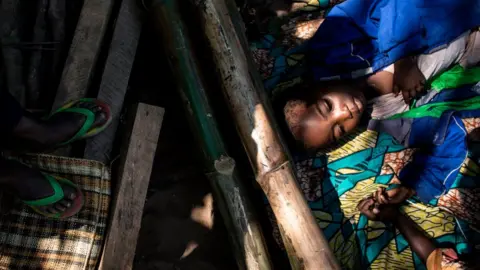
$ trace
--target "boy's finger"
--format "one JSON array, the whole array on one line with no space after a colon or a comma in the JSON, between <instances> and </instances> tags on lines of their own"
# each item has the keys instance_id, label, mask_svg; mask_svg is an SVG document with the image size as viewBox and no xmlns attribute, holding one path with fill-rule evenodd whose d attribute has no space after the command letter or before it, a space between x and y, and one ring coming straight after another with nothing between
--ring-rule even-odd
<instances>
[{"instance_id":1,"label":"boy's finger","mask_svg":"<svg viewBox=\"0 0 480 270\"><path fill-rule=\"evenodd\" d=\"M388 200L384 193L381 193L379 197L378 203L379 202L381 204L388 204Z\"/></svg>"},{"instance_id":2,"label":"boy's finger","mask_svg":"<svg viewBox=\"0 0 480 270\"><path fill-rule=\"evenodd\" d=\"M410 96L411 98L415 98L417 95L417 93L415 89L413 88L414 89L410 89Z\"/></svg>"},{"instance_id":3,"label":"boy's finger","mask_svg":"<svg viewBox=\"0 0 480 270\"><path fill-rule=\"evenodd\" d=\"M374 192L374 196L375 202L379 202L381 194L381 190L379 189L378 189Z\"/></svg>"},{"instance_id":4,"label":"boy's finger","mask_svg":"<svg viewBox=\"0 0 480 270\"><path fill-rule=\"evenodd\" d=\"M415 90L416 90L417 93L421 93L424 92L424 86L422 85L418 85Z\"/></svg>"},{"instance_id":5,"label":"boy's finger","mask_svg":"<svg viewBox=\"0 0 480 270\"><path fill-rule=\"evenodd\" d=\"M373 200L369 199L362 201L358 206L358 210L363 214L367 216L369 219L373 218L370 216L372 215L371 210L374 206Z\"/></svg>"},{"instance_id":6,"label":"boy's finger","mask_svg":"<svg viewBox=\"0 0 480 270\"><path fill-rule=\"evenodd\" d=\"M370 210L374 207L375 203L374 201L370 199L371 200L366 200L366 202L364 206L364 210Z\"/></svg>"},{"instance_id":7,"label":"boy's finger","mask_svg":"<svg viewBox=\"0 0 480 270\"><path fill-rule=\"evenodd\" d=\"M406 198L410 197L409 194L409 190L406 190L403 188L399 189L394 189L387 191L387 196L389 196L389 200L390 204L397 204L403 202Z\"/></svg>"},{"instance_id":8,"label":"boy's finger","mask_svg":"<svg viewBox=\"0 0 480 270\"><path fill-rule=\"evenodd\" d=\"M402 93L404 100L406 104L409 104L410 100L410 93L406 91L402 91Z\"/></svg>"},{"instance_id":9,"label":"boy's finger","mask_svg":"<svg viewBox=\"0 0 480 270\"><path fill-rule=\"evenodd\" d=\"M385 188L381 187L379 187L375 193L376 202L381 204L385 204L388 203L387 197L385 195Z\"/></svg>"},{"instance_id":10,"label":"boy's finger","mask_svg":"<svg viewBox=\"0 0 480 270\"><path fill-rule=\"evenodd\" d=\"M358 205L357 204L357 209L361 211L365 209L365 207L369 200L367 199L363 199L365 200L360 201Z\"/></svg>"},{"instance_id":11,"label":"boy's finger","mask_svg":"<svg viewBox=\"0 0 480 270\"><path fill-rule=\"evenodd\" d=\"M388 197L389 201L393 200L398 193L398 191L399 193L398 188L394 188L396 189L393 189L386 191L386 193Z\"/></svg>"},{"instance_id":12,"label":"boy's finger","mask_svg":"<svg viewBox=\"0 0 480 270\"><path fill-rule=\"evenodd\" d=\"M400 91L398 86L396 85L394 85L393 89L393 93L395 94L396 97L398 95Z\"/></svg>"},{"instance_id":13,"label":"boy's finger","mask_svg":"<svg viewBox=\"0 0 480 270\"><path fill-rule=\"evenodd\" d=\"M360 212L363 208L364 203L365 205L365 201L363 200L361 201L357 204L357 210L360 210Z\"/></svg>"}]
</instances>

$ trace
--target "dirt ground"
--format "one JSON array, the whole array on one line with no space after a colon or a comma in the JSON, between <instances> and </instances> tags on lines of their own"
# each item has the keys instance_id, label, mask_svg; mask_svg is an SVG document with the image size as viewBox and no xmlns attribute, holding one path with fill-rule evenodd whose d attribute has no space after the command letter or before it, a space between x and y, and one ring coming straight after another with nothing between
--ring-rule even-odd
<instances>
[{"instance_id":1,"label":"dirt ground","mask_svg":"<svg viewBox=\"0 0 480 270\"><path fill-rule=\"evenodd\" d=\"M129 100L136 100L164 107L166 112L162 128L149 190L148 199L145 206L141 230L138 243L135 269L159 269L163 270L178 269L236 269L236 265L227 240L228 236L220 216L216 213L210 187L203 174L199 150L195 145L193 135L188 125L181 102L161 48L153 37L154 33L146 26L142 34L130 86L131 95Z\"/></svg>"}]
</instances>

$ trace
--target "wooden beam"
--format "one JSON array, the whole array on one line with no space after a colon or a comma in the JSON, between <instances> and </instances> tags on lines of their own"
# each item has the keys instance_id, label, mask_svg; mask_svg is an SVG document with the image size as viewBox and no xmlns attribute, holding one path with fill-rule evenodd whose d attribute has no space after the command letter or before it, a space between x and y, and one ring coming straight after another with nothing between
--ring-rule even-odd
<instances>
[{"instance_id":1,"label":"wooden beam","mask_svg":"<svg viewBox=\"0 0 480 270\"><path fill-rule=\"evenodd\" d=\"M116 20L112 40L101 80L98 98L110 105L113 120L111 125L101 133L93 138L87 141L85 152L85 158L99 161L105 163L112 161L110 155L118 126L125 96L127 89L131 72L135 57L142 24L140 17L141 13L137 0L122 0L120 10Z\"/></svg>"},{"instance_id":2,"label":"wooden beam","mask_svg":"<svg viewBox=\"0 0 480 270\"><path fill-rule=\"evenodd\" d=\"M268 199L276 217L289 258L293 269L307 269L311 270L322 269L340 269L333 254L312 213L296 180L287 149L281 138L270 107L268 98L260 77L253 62L244 32L243 22L235 4L234 0L203 0L194 1L200 14L202 21L200 26L204 31L211 49L211 54L216 65L220 83L236 123L237 128L255 172L257 181L262 188Z\"/></svg>"},{"instance_id":3,"label":"wooden beam","mask_svg":"<svg viewBox=\"0 0 480 270\"><path fill-rule=\"evenodd\" d=\"M100 52L102 42L108 23L114 0L85 0L78 21L76 29L67 58L55 99L52 110L56 110L67 102L85 97L92 79L97 58Z\"/></svg>"},{"instance_id":4,"label":"wooden beam","mask_svg":"<svg viewBox=\"0 0 480 270\"><path fill-rule=\"evenodd\" d=\"M105 34L113 5L114 0L85 0L77 23L75 32L64 67L53 105L52 106L52 112L56 110L68 102L80 99L86 97L91 81L93 77L96 63L102 47L101 45ZM60 156L69 156L71 152L71 146L66 146L59 149L55 150L54 154Z\"/></svg>"},{"instance_id":5,"label":"wooden beam","mask_svg":"<svg viewBox=\"0 0 480 270\"><path fill-rule=\"evenodd\" d=\"M188 34L187 28L181 16L178 0L155 1L149 9L152 22L155 26L159 36L169 58L169 63L178 85L178 90L183 100L184 107L195 137L204 154L204 169L212 187L215 200L229 234L233 252L239 269L258 270L267 270L272 269L268 252L260 225L255 213L247 190L243 184L249 181L241 178L234 159L230 157L216 121L216 116L210 104L206 89L202 67L198 61L193 49L194 45Z\"/></svg>"},{"instance_id":6,"label":"wooden beam","mask_svg":"<svg viewBox=\"0 0 480 270\"><path fill-rule=\"evenodd\" d=\"M131 269L132 267L137 239L141 224L143 210L159 136L162 124L165 109L140 103L134 111L133 119L129 125L131 132L122 145L122 149L121 158L119 166L119 177L115 184L117 187L113 197L111 208L111 221L107 234L100 266L101 270Z\"/></svg>"},{"instance_id":7,"label":"wooden beam","mask_svg":"<svg viewBox=\"0 0 480 270\"><path fill-rule=\"evenodd\" d=\"M22 1L20 0L13 0L11 1L0 1L0 48L2 56L0 57L0 61L3 61L7 89L24 108L26 104L26 95L23 70L24 66L24 57L20 49L11 45L18 45L21 41L21 25L25 22L21 19Z\"/></svg>"}]
</instances>

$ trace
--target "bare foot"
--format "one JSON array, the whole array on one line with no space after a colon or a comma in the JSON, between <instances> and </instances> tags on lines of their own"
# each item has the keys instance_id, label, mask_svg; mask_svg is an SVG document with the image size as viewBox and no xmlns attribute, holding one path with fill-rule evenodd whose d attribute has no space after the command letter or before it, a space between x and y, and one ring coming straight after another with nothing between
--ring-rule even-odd
<instances>
[{"instance_id":1,"label":"bare foot","mask_svg":"<svg viewBox=\"0 0 480 270\"><path fill-rule=\"evenodd\" d=\"M415 98L424 91L425 79L422 73L419 69L416 62L415 58L411 57L406 57L394 63L394 74L393 79L394 89L394 93L399 94L397 93L401 92L403 96L406 103L409 104L413 98Z\"/></svg>"},{"instance_id":2,"label":"bare foot","mask_svg":"<svg viewBox=\"0 0 480 270\"><path fill-rule=\"evenodd\" d=\"M28 167L20 163L10 160L0 159L0 184L4 185L12 192L21 199L27 201L42 199L53 195L54 191L50 183L40 171ZM73 201L76 197L76 190L72 187L60 184L63 190L64 198L57 202L47 206L38 206L37 208L41 211L50 214L55 214L64 212L73 205Z\"/></svg>"},{"instance_id":3,"label":"bare foot","mask_svg":"<svg viewBox=\"0 0 480 270\"><path fill-rule=\"evenodd\" d=\"M13 132L13 141L9 148L10 150L23 151L39 151L50 150L73 137L82 127L86 119L85 115L74 113L65 112L63 113L57 113L47 120L39 120L27 115L22 118ZM92 127L97 127L103 125L107 120L107 116L100 106L91 102L79 102L75 107L87 109L94 113L96 117Z\"/></svg>"}]
</instances>

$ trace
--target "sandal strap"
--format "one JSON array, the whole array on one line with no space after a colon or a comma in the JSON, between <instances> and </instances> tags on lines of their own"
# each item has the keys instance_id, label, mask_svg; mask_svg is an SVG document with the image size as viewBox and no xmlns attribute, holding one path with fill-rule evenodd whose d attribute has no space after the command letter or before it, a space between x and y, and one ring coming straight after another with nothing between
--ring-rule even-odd
<instances>
[{"instance_id":1,"label":"sandal strap","mask_svg":"<svg viewBox=\"0 0 480 270\"><path fill-rule=\"evenodd\" d=\"M63 189L56 179L53 176L42 173L44 176L49 182L54 192L54 194L50 196L41 199L33 200L24 200L23 202L28 205L33 206L44 206L51 205L63 199L64 197L64 193Z\"/></svg>"},{"instance_id":2,"label":"sandal strap","mask_svg":"<svg viewBox=\"0 0 480 270\"><path fill-rule=\"evenodd\" d=\"M72 143L72 142L80 139L86 135L94 124L96 116L95 115L92 111L84 108L68 108L60 110L57 113L61 112L76 113L84 115L86 118L82 126L78 132L71 138L68 140L64 142L59 144L59 146L63 146Z\"/></svg>"}]
</instances>

